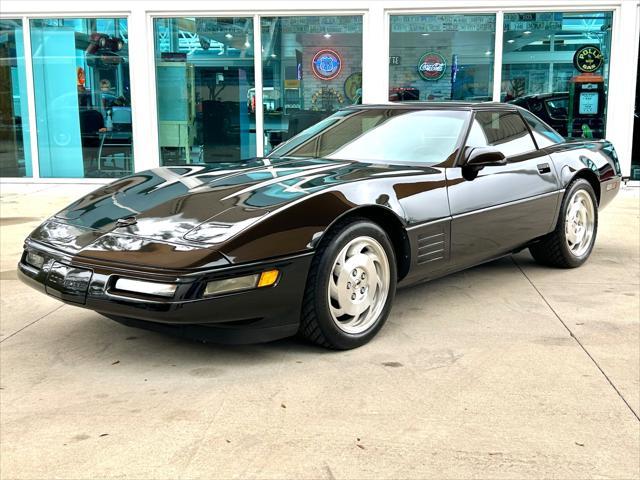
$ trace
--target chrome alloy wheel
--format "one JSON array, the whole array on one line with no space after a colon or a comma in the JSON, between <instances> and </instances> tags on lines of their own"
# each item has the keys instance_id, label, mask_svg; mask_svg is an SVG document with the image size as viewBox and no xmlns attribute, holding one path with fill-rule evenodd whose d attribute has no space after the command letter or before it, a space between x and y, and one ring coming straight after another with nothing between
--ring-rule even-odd
<instances>
[{"instance_id":1,"label":"chrome alloy wheel","mask_svg":"<svg viewBox=\"0 0 640 480\"><path fill-rule=\"evenodd\" d=\"M595 207L592 199L586 190L577 190L571 198L569 202L565 219L565 236L568 248L574 256L579 257L583 256L589 249L594 235Z\"/></svg>"},{"instance_id":2,"label":"chrome alloy wheel","mask_svg":"<svg viewBox=\"0 0 640 480\"><path fill-rule=\"evenodd\" d=\"M388 296L390 283L390 271L389 262L385 251L379 242L369 236L361 236L350 241L339 253L334 263L329 281L328 292L328 299L331 316L337 327L348 334L359 334L371 327L379 317L385 305Z\"/></svg>"}]
</instances>

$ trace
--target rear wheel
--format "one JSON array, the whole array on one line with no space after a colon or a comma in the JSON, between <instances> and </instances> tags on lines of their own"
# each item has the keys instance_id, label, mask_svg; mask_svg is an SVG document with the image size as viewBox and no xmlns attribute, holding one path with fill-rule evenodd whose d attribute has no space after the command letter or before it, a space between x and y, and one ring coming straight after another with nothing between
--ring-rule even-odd
<instances>
[{"instance_id":1,"label":"rear wheel","mask_svg":"<svg viewBox=\"0 0 640 480\"><path fill-rule=\"evenodd\" d=\"M365 344L380 330L389 314L395 293L397 278L394 250L386 233L377 225L365 219L355 219L340 224L330 231L322 241L313 260L306 286L300 332L304 337L324 347L336 349L351 349Z\"/></svg>"},{"instance_id":2,"label":"rear wheel","mask_svg":"<svg viewBox=\"0 0 640 480\"><path fill-rule=\"evenodd\" d=\"M564 268L574 268L583 264L589 257L593 248L597 232L598 220L598 214L596 198L591 184L583 179L577 179L569 186L564 197L556 229L541 241L530 247L530 251L535 260L539 263L546 265Z\"/></svg>"}]
</instances>

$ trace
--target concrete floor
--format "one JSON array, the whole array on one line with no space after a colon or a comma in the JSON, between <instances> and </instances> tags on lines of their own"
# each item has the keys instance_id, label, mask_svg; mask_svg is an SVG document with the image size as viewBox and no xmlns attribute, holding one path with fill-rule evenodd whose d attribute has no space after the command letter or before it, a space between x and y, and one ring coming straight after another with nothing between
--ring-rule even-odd
<instances>
[{"instance_id":1,"label":"concrete floor","mask_svg":"<svg viewBox=\"0 0 640 480\"><path fill-rule=\"evenodd\" d=\"M436 477L459 478L638 478L640 474L640 234L640 189L627 188L602 214L598 239L592 258L583 268L567 271L539 267L524 253L424 285L400 291L387 325L371 344L351 352L331 353L292 339L264 345L238 347L205 345L124 327L91 312L57 302L20 284L14 275L22 240L40 221L85 191L88 187L3 185L1 199L0 474L1 478L415 478Z\"/></svg>"}]
</instances>

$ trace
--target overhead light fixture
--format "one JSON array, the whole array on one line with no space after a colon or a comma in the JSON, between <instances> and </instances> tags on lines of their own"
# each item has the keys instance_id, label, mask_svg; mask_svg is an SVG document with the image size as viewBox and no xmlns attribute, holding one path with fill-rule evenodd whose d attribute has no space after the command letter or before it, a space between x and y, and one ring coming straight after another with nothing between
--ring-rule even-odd
<instances>
[{"instance_id":1,"label":"overhead light fixture","mask_svg":"<svg viewBox=\"0 0 640 480\"><path fill-rule=\"evenodd\" d=\"M278 56L274 53L273 52L270 56L272 57L270 58L275 58Z\"/></svg>"},{"instance_id":2,"label":"overhead light fixture","mask_svg":"<svg viewBox=\"0 0 640 480\"><path fill-rule=\"evenodd\" d=\"M510 39L506 41L509 43L513 43L516 41L514 39Z\"/></svg>"},{"instance_id":3,"label":"overhead light fixture","mask_svg":"<svg viewBox=\"0 0 640 480\"><path fill-rule=\"evenodd\" d=\"M328 39L332 37L333 36L329 33L327 32L322 36L326 39Z\"/></svg>"},{"instance_id":4,"label":"overhead light fixture","mask_svg":"<svg viewBox=\"0 0 640 480\"><path fill-rule=\"evenodd\" d=\"M488 49L485 53L485 55L490 55L493 53L489 50Z\"/></svg>"},{"instance_id":5,"label":"overhead light fixture","mask_svg":"<svg viewBox=\"0 0 640 480\"><path fill-rule=\"evenodd\" d=\"M424 36L428 36L431 34L429 33L423 33L420 35Z\"/></svg>"},{"instance_id":6,"label":"overhead light fixture","mask_svg":"<svg viewBox=\"0 0 640 480\"><path fill-rule=\"evenodd\" d=\"M227 33L226 35L225 33L225 38L228 39L232 39L233 37L233 35L229 33Z\"/></svg>"},{"instance_id":7,"label":"overhead light fixture","mask_svg":"<svg viewBox=\"0 0 640 480\"><path fill-rule=\"evenodd\" d=\"M247 35L245 41L244 46L247 48L249 48L251 45L249 41L249 35Z\"/></svg>"},{"instance_id":8,"label":"overhead light fixture","mask_svg":"<svg viewBox=\"0 0 640 480\"><path fill-rule=\"evenodd\" d=\"M525 35L529 35L533 32L526 30L528 31L524 31L523 34Z\"/></svg>"}]
</instances>

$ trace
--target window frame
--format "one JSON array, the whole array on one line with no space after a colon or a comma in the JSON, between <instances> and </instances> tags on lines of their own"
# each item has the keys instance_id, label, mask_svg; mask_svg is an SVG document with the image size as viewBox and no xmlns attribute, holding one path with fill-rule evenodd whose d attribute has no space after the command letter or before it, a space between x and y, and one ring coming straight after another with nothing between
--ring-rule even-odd
<instances>
[{"instance_id":1,"label":"window frame","mask_svg":"<svg viewBox=\"0 0 640 480\"><path fill-rule=\"evenodd\" d=\"M464 153L467 147L467 143L470 132L476 117L477 113L482 112L497 113L501 112L515 114L519 117L524 124L529 136L531 139L534 146L534 149L519 153L515 155L505 156L507 164L518 158L529 155L540 150L532 134L531 129L527 121L522 116L517 108L501 107L492 107L490 108L472 109L472 113L466 133L464 137L464 142L460 151L458 159L454 166L457 167L462 167L467 163L464 157Z\"/></svg>"},{"instance_id":2,"label":"window frame","mask_svg":"<svg viewBox=\"0 0 640 480\"><path fill-rule=\"evenodd\" d=\"M461 112L465 117L464 121L461 126L452 155L438 164L428 165L422 162L396 160L380 161L372 161L372 163L386 163L396 165L401 165L414 167L437 168L453 168L461 155L471 123L473 112L472 108L456 108L454 104L449 108L443 108L440 106L426 106L421 105L417 107L399 103L391 103L387 105L378 105L372 108L367 106L353 106L344 108L338 111L351 110L351 111L384 110L396 110L405 112L418 111L427 111L431 110L440 111L450 111ZM278 158L276 157L271 157L272 152L276 151L280 146L290 142L302 134L305 130L295 136L279 145L264 158ZM336 112L327 118L328 119L339 112ZM305 143L315 138L310 137ZM283 158L287 158L286 154Z\"/></svg>"},{"instance_id":3,"label":"window frame","mask_svg":"<svg viewBox=\"0 0 640 480\"><path fill-rule=\"evenodd\" d=\"M545 148L549 148L555 145L557 145L566 141L562 135L541 119L533 113L525 109L517 108L517 111L527 127L533 140L537 150L544 150ZM563 142L553 143L552 145L545 147L541 147L538 143L534 134L533 133L533 127L527 119L523 113L523 110L526 110L529 114L533 116L545 127L556 134L560 137L563 138Z\"/></svg>"}]
</instances>

